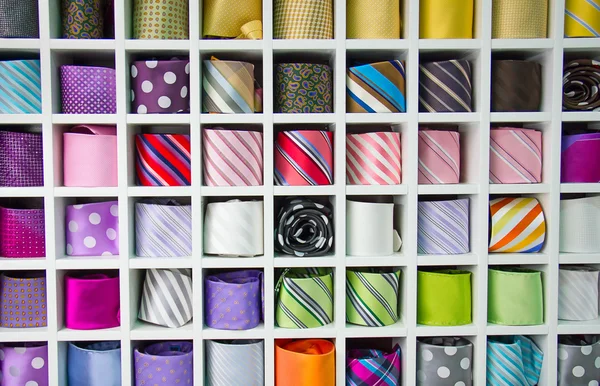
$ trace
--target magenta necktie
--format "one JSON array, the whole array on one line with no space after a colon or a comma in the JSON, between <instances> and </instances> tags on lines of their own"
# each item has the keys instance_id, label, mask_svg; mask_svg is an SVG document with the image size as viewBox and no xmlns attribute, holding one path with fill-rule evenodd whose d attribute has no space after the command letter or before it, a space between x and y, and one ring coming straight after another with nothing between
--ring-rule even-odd
<instances>
[{"instance_id":1,"label":"magenta necktie","mask_svg":"<svg viewBox=\"0 0 600 386\"><path fill-rule=\"evenodd\" d=\"M120 326L120 305L119 276L112 277L104 274L92 274L80 276L74 276L67 274L64 279L65 303L65 327L72 329L83 330L102 329L116 327Z\"/></svg>"},{"instance_id":2,"label":"magenta necktie","mask_svg":"<svg viewBox=\"0 0 600 386\"><path fill-rule=\"evenodd\" d=\"M596 132L592 133L568 135L563 136L562 141L561 170L561 182L566 183L596 183L600 182L600 133Z\"/></svg>"},{"instance_id":3,"label":"magenta necktie","mask_svg":"<svg viewBox=\"0 0 600 386\"><path fill-rule=\"evenodd\" d=\"M10 343L0 344L0 372L3 386L49 386L48 361L48 345L44 343L30 342L25 343Z\"/></svg>"},{"instance_id":4,"label":"magenta necktie","mask_svg":"<svg viewBox=\"0 0 600 386\"><path fill-rule=\"evenodd\" d=\"M346 180L348 184L357 185L395 185L401 183L401 142L400 133L394 132L370 132L372 133L350 134L347 135L346 144L346 160L347 164L346 173Z\"/></svg>"},{"instance_id":5,"label":"magenta necktie","mask_svg":"<svg viewBox=\"0 0 600 386\"><path fill-rule=\"evenodd\" d=\"M132 111L139 114L154 113L186 113L190 111L189 83L190 65L188 60L179 60L175 58L171 60L157 60L135 61L131 67L131 89Z\"/></svg>"},{"instance_id":6,"label":"magenta necktie","mask_svg":"<svg viewBox=\"0 0 600 386\"><path fill-rule=\"evenodd\" d=\"M13 131L0 131L0 186L7 187L39 187L44 185L43 172L43 145L41 133L11 132Z\"/></svg>"},{"instance_id":7,"label":"magenta necktie","mask_svg":"<svg viewBox=\"0 0 600 386\"><path fill-rule=\"evenodd\" d=\"M134 353L135 379L135 386L152 386L156 384L160 385L189 386L194 385L193 372L193 345L191 342L179 341L171 341L167 342L155 343L143 349L135 348ZM223 365L234 365L229 363L223 363Z\"/></svg>"},{"instance_id":8,"label":"magenta necktie","mask_svg":"<svg viewBox=\"0 0 600 386\"><path fill-rule=\"evenodd\" d=\"M0 275L0 327L7 328L26 328L43 327L47 326L47 312L46 281L45 272L41 271L15 271Z\"/></svg>"},{"instance_id":9,"label":"magenta necktie","mask_svg":"<svg viewBox=\"0 0 600 386\"><path fill-rule=\"evenodd\" d=\"M15 209L0 207L0 256L14 258L41 257L45 257L45 222L44 209Z\"/></svg>"},{"instance_id":10,"label":"magenta necktie","mask_svg":"<svg viewBox=\"0 0 600 386\"><path fill-rule=\"evenodd\" d=\"M66 253L70 256L107 256L119 254L118 236L119 232L118 221L118 201L109 201L89 204L69 205L66 209Z\"/></svg>"},{"instance_id":11,"label":"magenta necktie","mask_svg":"<svg viewBox=\"0 0 600 386\"><path fill-rule=\"evenodd\" d=\"M64 65L60 67L61 77L62 112L66 114L116 114L116 74L115 69L104 67Z\"/></svg>"},{"instance_id":12,"label":"magenta necktie","mask_svg":"<svg viewBox=\"0 0 600 386\"><path fill-rule=\"evenodd\" d=\"M489 178L491 183L498 184L540 183L542 175L542 132L531 129L511 128L497 128L490 131L490 171Z\"/></svg>"},{"instance_id":13,"label":"magenta necktie","mask_svg":"<svg viewBox=\"0 0 600 386\"><path fill-rule=\"evenodd\" d=\"M458 131L436 130L423 129L419 129L418 156L419 160L418 173L418 184L455 184L460 182L460 135Z\"/></svg>"}]
</instances>

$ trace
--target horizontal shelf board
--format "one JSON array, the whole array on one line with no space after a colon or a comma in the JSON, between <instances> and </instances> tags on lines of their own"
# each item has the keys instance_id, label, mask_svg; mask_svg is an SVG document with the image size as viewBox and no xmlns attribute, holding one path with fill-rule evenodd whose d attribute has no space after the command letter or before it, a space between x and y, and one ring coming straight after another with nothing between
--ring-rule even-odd
<instances>
[{"instance_id":1,"label":"horizontal shelf board","mask_svg":"<svg viewBox=\"0 0 600 386\"><path fill-rule=\"evenodd\" d=\"M600 38L563 38L563 46L565 51L583 49L598 49L600 46Z\"/></svg>"},{"instance_id":2,"label":"horizontal shelf board","mask_svg":"<svg viewBox=\"0 0 600 386\"><path fill-rule=\"evenodd\" d=\"M347 113L345 118L347 123L374 124L392 124L403 123L408 122L408 113Z\"/></svg>"},{"instance_id":3,"label":"horizontal shelf board","mask_svg":"<svg viewBox=\"0 0 600 386\"><path fill-rule=\"evenodd\" d=\"M276 124L329 124L336 123L336 114L332 113L274 113L273 116L273 122Z\"/></svg>"},{"instance_id":4,"label":"horizontal shelf board","mask_svg":"<svg viewBox=\"0 0 600 386\"><path fill-rule=\"evenodd\" d=\"M0 342L26 342L49 341L48 327L26 328L4 328L0 327Z\"/></svg>"},{"instance_id":5,"label":"horizontal shelf board","mask_svg":"<svg viewBox=\"0 0 600 386\"><path fill-rule=\"evenodd\" d=\"M119 194L119 187L54 187L54 195L57 197L117 197Z\"/></svg>"},{"instance_id":6,"label":"horizontal shelf board","mask_svg":"<svg viewBox=\"0 0 600 386\"><path fill-rule=\"evenodd\" d=\"M594 320L588 321L574 321L558 320L557 333L563 335L569 335L574 334L578 335L583 334L600 334L600 318Z\"/></svg>"},{"instance_id":7,"label":"horizontal shelf board","mask_svg":"<svg viewBox=\"0 0 600 386\"><path fill-rule=\"evenodd\" d=\"M190 114L127 114L127 124L146 124L150 125L165 124L190 124Z\"/></svg>"},{"instance_id":8,"label":"horizontal shelf board","mask_svg":"<svg viewBox=\"0 0 600 386\"><path fill-rule=\"evenodd\" d=\"M419 39L418 46L420 50L437 50L441 51L464 50L476 50L482 47L482 39Z\"/></svg>"},{"instance_id":9,"label":"horizontal shelf board","mask_svg":"<svg viewBox=\"0 0 600 386\"><path fill-rule=\"evenodd\" d=\"M201 52L213 52L236 51L258 51L263 49L264 45L264 40L247 40L243 39L237 40L234 39L228 40L201 39L199 42L199 47Z\"/></svg>"},{"instance_id":10,"label":"horizontal shelf board","mask_svg":"<svg viewBox=\"0 0 600 386\"><path fill-rule=\"evenodd\" d=\"M309 195L335 195L337 190L336 186L332 185L321 185L319 186L274 186L273 189L274 195L279 196L300 196Z\"/></svg>"},{"instance_id":11,"label":"horizontal shelf board","mask_svg":"<svg viewBox=\"0 0 600 386\"><path fill-rule=\"evenodd\" d=\"M192 196L192 186L134 186L132 187L128 187L127 191L130 197L175 197Z\"/></svg>"},{"instance_id":12,"label":"horizontal shelf board","mask_svg":"<svg viewBox=\"0 0 600 386\"><path fill-rule=\"evenodd\" d=\"M476 112L471 113L419 113L418 118L419 124L428 123L468 123L479 122L480 118L480 114Z\"/></svg>"},{"instance_id":13,"label":"horizontal shelf board","mask_svg":"<svg viewBox=\"0 0 600 386\"><path fill-rule=\"evenodd\" d=\"M4 125L5 124L42 124L43 120L42 114L0 114L0 123Z\"/></svg>"},{"instance_id":14,"label":"horizontal shelf board","mask_svg":"<svg viewBox=\"0 0 600 386\"><path fill-rule=\"evenodd\" d=\"M43 197L47 190L43 187L0 187L0 197Z\"/></svg>"},{"instance_id":15,"label":"horizontal shelf board","mask_svg":"<svg viewBox=\"0 0 600 386\"><path fill-rule=\"evenodd\" d=\"M274 328L274 337L278 339L288 338L295 339L328 338L336 338L338 331L342 327L336 328L336 322L320 327L315 328L299 329L292 329L277 327Z\"/></svg>"},{"instance_id":16,"label":"horizontal shelf board","mask_svg":"<svg viewBox=\"0 0 600 386\"><path fill-rule=\"evenodd\" d=\"M186 325L176 328L172 328L155 325L138 320L136 320L129 334L131 340L185 340L194 338L194 334L193 321L188 322Z\"/></svg>"},{"instance_id":17,"label":"horizontal shelf board","mask_svg":"<svg viewBox=\"0 0 600 386\"><path fill-rule=\"evenodd\" d=\"M447 255L417 255L417 262L418 266L437 266L460 265L478 265L478 255L474 253L467 253L469 254Z\"/></svg>"},{"instance_id":18,"label":"horizontal shelf board","mask_svg":"<svg viewBox=\"0 0 600 386\"><path fill-rule=\"evenodd\" d=\"M505 50L534 51L544 49L546 50L554 48L554 39L544 38L546 39L491 39L491 47L493 51L501 51Z\"/></svg>"},{"instance_id":19,"label":"horizontal shelf board","mask_svg":"<svg viewBox=\"0 0 600 386\"><path fill-rule=\"evenodd\" d=\"M0 41L0 51L12 52L19 51L34 51L39 50L41 46L40 39L30 39L8 38L2 38Z\"/></svg>"},{"instance_id":20,"label":"horizontal shelf board","mask_svg":"<svg viewBox=\"0 0 600 386\"><path fill-rule=\"evenodd\" d=\"M334 51L337 47L337 41L330 39L273 39L273 49L275 53L279 52L302 51Z\"/></svg>"},{"instance_id":21,"label":"horizontal shelf board","mask_svg":"<svg viewBox=\"0 0 600 386\"><path fill-rule=\"evenodd\" d=\"M261 268L265 266L267 258L263 256L255 257L229 257L207 256L203 256L201 264L203 268Z\"/></svg>"},{"instance_id":22,"label":"horizontal shelf board","mask_svg":"<svg viewBox=\"0 0 600 386\"><path fill-rule=\"evenodd\" d=\"M489 194L530 194L549 193L551 189L550 184L542 183L537 183L533 184L489 184Z\"/></svg>"},{"instance_id":23,"label":"horizontal shelf board","mask_svg":"<svg viewBox=\"0 0 600 386\"><path fill-rule=\"evenodd\" d=\"M600 122L600 112L588 111L564 111L562 114L562 120L565 122Z\"/></svg>"},{"instance_id":24,"label":"horizontal shelf board","mask_svg":"<svg viewBox=\"0 0 600 386\"><path fill-rule=\"evenodd\" d=\"M369 327L357 325L346 323L344 331L344 335L348 338L361 338L390 337L407 337L408 330L404 324L400 321L392 325L381 327Z\"/></svg>"},{"instance_id":25,"label":"horizontal shelf board","mask_svg":"<svg viewBox=\"0 0 600 386\"><path fill-rule=\"evenodd\" d=\"M95 39L91 40L81 39L50 39L49 45L51 50L62 51L96 51L94 52L103 51L114 51L116 47L116 43L114 39Z\"/></svg>"},{"instance_id":26,"label":"horizontal shelf board","mask_svg":"<svg viewBox=\"0 0 600 386\"><path fill-rule=\"evenodd\" d=\"M130 51L185 51L190 49L190 41L188 40L175 39L167 40L168 39L159 40L131 39L127 39L125 42L125 50Z\"/></svg>"},{"instance_id":27,"label":"horizontal shelf board","mask_svg":"<svg viewBox=\"0 0 600 386\"><path fill-rule=\"evenodd\" d=\"M307 267L335 267L337 264L337 259L335 256L313 257L298 257L284 256L280 257L276 256L273 260L275 267L280 268Z\"/></svg>"},{"instance_id":28,"label":"horizontal shelf board","mask_svg":"<svg viewBox=\"0 0 600 386\"><path fill-rule=\"evenodd\" d=\"M56 270L76 270L80 269L82 270L89 269L120 269L120 261L119 256L95 257L82 256L78 257L69 256L69 257L56 258Z\"/></svg>"},{"instance_id":29,"label":"horizontal shelf board","mask_svg":"<svg viewBox=\"0 0 600 386\"><path fill-rule=\"evenodd\" d=\"M202 334L204 339L265 339L265 331L264 324L260 323L257 327L251 329L245 330L223 330L211 328L203 326Z\"/></svg>"},{"instance_id":30,"label":"horizontal shelf board","mask_svg":"<svg viewBox=\"0 0 600 386\"><path fill-rule=\"evenodd\" d=\"M202 186L200 190L202 196L261 196L272 193L264 186L226 186L220 187L206 186Z\"/></svg>"},{"instance_id":31,"label":"horizontal shelf board","mask_svg":"<svg viewBox=\"0 0 600 386\"><path fill-rule=\"evenodd\" d=\"M552 112L512 112L508 113L504 112L491 112L490 115L490 119L492 123L518 123L525 122L523 123L540 122L548 122L552 120Z\"/></svg>"},{"instance_id":32,"label":"horizontal shelf board","mask_svg":"<svg viewBox=\"0 0 600 386\"><path fill-rule=\"evenodd\" d=\"M46 270L48 266L48 260L45 258L4 258L0 257L0 266L2 270Z\"/></svg>"},{"instance_id":33,"label":"horizontal shelf board","mask_svg":"<svg viewBox=\"0 0 600 386\"><path fill-rule=\"evenodd\" d=\"M449 194L453 195L466 194L475 194L479 193L479 185L475 184L432 184L428 185L418 185L417 191L419 195L440 195Z\"/></svg>"},{"instance_id":34,"label":"horizontal shelf board","mask_svg":"<svg viewBox=\"0 0 600 386\"><path fill-rule=\"evenodd\" d=\"M408 185L399 185L346 185L346 195L406 195L408 192Z\"/></svg>"},{"instance_id":35,"label":"horizontal shelf board","mask_svg":"<svg viewBox=\"0 0 600 386\"><path fill-rule=\"evenodd\" d=\"M530 326L507 326L488 323L486 328L487 336L502 335L545 335L549 333L549 327L547 324Z\"/></svg>"},{"instance_id":36,"label":"horizontal shelf board","mask_svg":"<svg viewBox=\"0 0 600 386\"><path fill-rule=\"evenodd\" d=\"M117 114L52 114L52 124L66 124L70 125L87 124L110 124L115 125L117 121Z\"/></svg>"},{"instance_id":37,"label":"horizontal shelf board","mask_svg":"<svg viewBox=\"0 0 600 386\"><path fill-rule=\"evenodd\" d=\"M600 183L560 183L560 192L563 193L600 193Z\"/></svg>"},{"instance_id":38,"label":"horizontal shelf board","mask_svg":"<svg viewBox=\"0 0 600 386\"><path fill-rule=\"evenodd\" d=\"M191 268L193 264L192 257L163 258L152 258L132 256L129 259L129 268L134 269L142 269L157 268L161 269L182 268Z\"/></svg>"},{"instance_id":39,"label":"horizontal shelf board","mask_svg":"<svg viewBox=\"0 0 600 386\"><path fill-rule=\"evenodd\" d=\"M258 114L201 114L200 119L201 124L206 125L233 124L263 124L264 120L264 115L260 113Z\"/></svg>"},{"instance_id":40,"label":"horizontal shelf board","mask_svg":"<svg viewBox=\"0 0 600 386\"><path fill-rule=\"evenodd\" d=\"M451 336L472 336L478 334L478 328L475 324L471 323L466 325L460 326L430 326L418 324L416 328L416 336L419 337Z\"/></svg>"},{"instance_id":41,"label":"horizontal shelf board","mask_svg":"<svg viewBox=\"0 0 600 386\"><path fill-rule=\"evenodd\" d=\"M600 253L592 253L588 254L580 253L559 253L559 264L600 264Z\"/></svg>"},{"instance_id":42,"label":"horizontal shelf board","mask_svg":"<svg viewBox=\"0 0 600 386\"><path fill-rule=\"evenodd\" d=\"M399 267L406 266L408 262L405 256L401 253L394 253L393 255L385 256L346 256L346 268L359 267Z\"/></svg>"},{"instance_id":43,"label":"horizontal shelf board","mask_svg":"<svg viewBox=\"0 0 600 386\"><path fill-rule=\"evenodd\" d=\"M58 341L100 341L121 340L122 336L121 327L116 327L112 328L95 330L75 330L67 328L63 328L58 331L57 335Z\"/></svg>"},{"instance_id":44,"label":"horizontal shelf board","mask_svg":"<svg viewBox=\"0 0 600 386\"><path fill-rule=\"evenodd\" d=\"M488 265L526 265L545 264L549 264L549 255L545 253L490 253L488 259Z\"/></svg>"},{"instance_id":45,"label":"horizontal shelf board","mask_svg":"<svg viewBox=\"0 0 600 386\"><path fill-rule=\"evenodd\" d=\"M361 51L375 51L379 50L383 51L398 50L408 50L409 46L409 39L347 39L345 45L346 43L346 49L350 51L354 50Z\"/></svg>"}]
</instances>

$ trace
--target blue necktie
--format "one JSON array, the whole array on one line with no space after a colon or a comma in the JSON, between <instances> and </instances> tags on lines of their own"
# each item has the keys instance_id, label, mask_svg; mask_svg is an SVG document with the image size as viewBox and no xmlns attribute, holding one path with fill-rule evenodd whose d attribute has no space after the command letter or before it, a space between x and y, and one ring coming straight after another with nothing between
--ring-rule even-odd
<instances>
[{"instance_id":1,"label":"blue necktie","mask_svg":"<svg viewBox=\"0 0 600 386\"><path fill-rule=\"evenodd\" d=\"M40 64L40 60L17 60L13 61L0 61L0 114L37 114L41 113L41 93Z\"/></svg>"},{"instance_id":2,"label":"blue necktie","mask_svg":"<svg viewBox=\"0 0 600 386\"><path fill-rule=\"evenodd\" d=\"M538 384L541 372L543 357L543 353L530 338L522 336L516 336L512 337L505 337L489 338L487 346L487 386L533 386Z\"/></svg>"},{"instance_id":3,"label":"blue necktie","mask_svg":"<svg viewBox=\"0 0 600 386\"><path fill-rule=\"evenodd\" d=\"M69 343L68 350L68 362L67 366L68 380L68 385L103 386L121 386L121 354L120 343L117 341L107 341L109 342L81 343Z\"/></svg>"}]
</instances>

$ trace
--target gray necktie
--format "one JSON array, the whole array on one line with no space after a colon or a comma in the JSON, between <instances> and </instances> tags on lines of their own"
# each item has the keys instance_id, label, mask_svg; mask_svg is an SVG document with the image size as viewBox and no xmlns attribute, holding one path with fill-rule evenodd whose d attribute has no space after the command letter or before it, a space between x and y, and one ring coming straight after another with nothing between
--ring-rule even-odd
<instances>
[{"instance_id":1,"label":"gray necktie","mask_svg":"<svg viewBox=\"0 0 600 386\"><path fill-rule=\"evenodd\" d=\"M192 278L190 269L149 269L146 273L138 318L147 322L163 326L174 328L183 326L191 320L193 315L192 290Z\"/></svg>"},{"instance_id":2,"label":"gray necktie","mask_svg":"<svg viewBox=\"0 0 600 386\"><path fill-rule=\"evenodd\" d=\"M600 340L597 336L583 335L581 336L560 336L558 348L558 386L598 385L598 380L600 380Z\"/></svg>"},{"instance_id":3,"label":"gray necktie","mask_svg":"<svg viewBox=\"0 0 600 386\"><path fill-rule=\"evenodd\" d=\"M434 338L424 338L417 342L417 385L438 386L453 385L472 386L472 366L473 344L465 338L441 337L436 337Z\"/></svg>"},{"instance_id":4,"label":"gray necktie","mask_svg":"<svg viewBox=\"0 0 600 386\"><path fill-rule=\"evenodd\" d=\"M172 199L149 199L135 204L136 250L136 255L142 257L178 257L191 256L192 248L191 205L182 205Z\"/></svg>"},{"instance_id":5,"label":"gray necktie","mask_svg":"<svg viewBox=\"0 0 600 386\"><path fill-rule=\"evenodd\" d=\"M581 266L562 266L559 271L559 303L558 318L562 320L582 321L598 319L599 283L599 272L596 268Z\"/></svg>"},{"instance_id":6,"label":"gray necktie","mask_svg":"<svg viewBox=\"0 0 600 386\"><path fill-rule=\"evenodd\" d=\"M0 0L0 38L39 38L39 33L38 0Z\"/></svg>"},{"instance_id":7,"label":"gray necktie","mask_svg":"<svg viewBox=\"0 0 600 386\"><path fill-rule=\"evenodd\" d=\"M206 386L229 386L233 385L256 386L264 386L264 341L260 340L235 340L231 341L206 341Z\"/></svg>"}]
</instances>

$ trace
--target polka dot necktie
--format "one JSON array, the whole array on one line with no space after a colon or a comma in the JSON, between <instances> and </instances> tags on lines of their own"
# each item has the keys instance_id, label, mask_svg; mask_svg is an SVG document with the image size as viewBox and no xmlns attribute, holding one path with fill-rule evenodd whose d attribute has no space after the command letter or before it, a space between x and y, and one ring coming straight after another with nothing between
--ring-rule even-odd
<instances>
[{"instance_id":1,"label":"polka dot necktie","mask_svg":"<svg viewBox=\"0 0 600 386\"><path fill-rule=\"evenodd\" d=\"M119 254L118 236L119 232L118 219L118 201L103 202L87 204L70 205L66 209L66 253L70 256L107 256Z\"/></svg>"}]
</instances>

